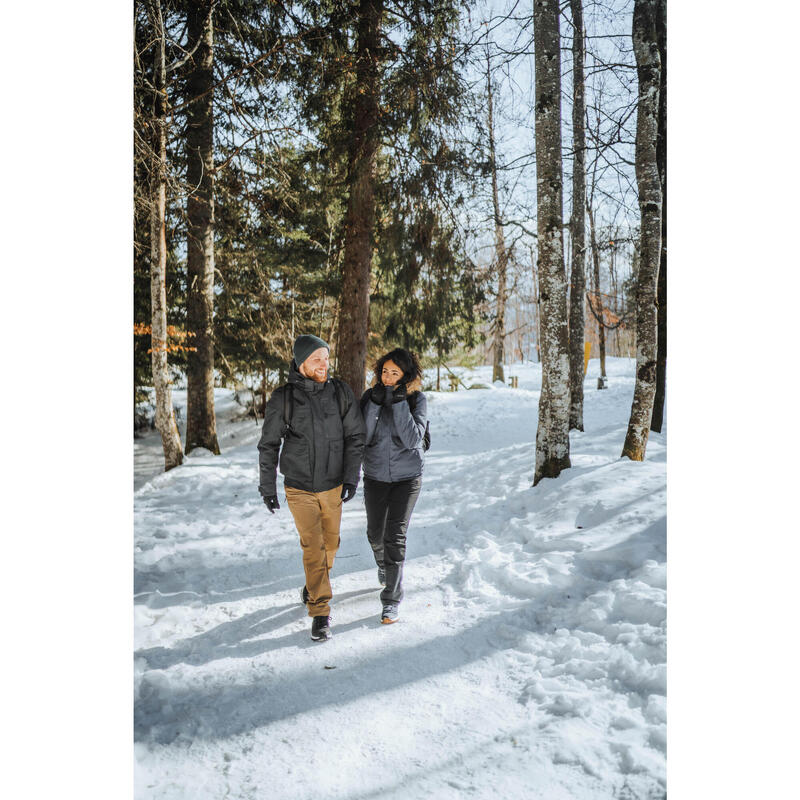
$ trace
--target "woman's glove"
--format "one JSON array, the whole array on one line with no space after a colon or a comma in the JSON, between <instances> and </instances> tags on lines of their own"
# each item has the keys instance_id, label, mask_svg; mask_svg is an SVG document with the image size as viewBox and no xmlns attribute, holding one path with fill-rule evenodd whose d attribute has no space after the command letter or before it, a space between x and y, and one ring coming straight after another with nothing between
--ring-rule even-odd
<instances>
[{"instance_id":1,"label":"woman's glove","mask_svg":"<svg viewBox=\"0 0 800 800\"><path fill-rule=\"evenodd\" d=\"M383 405L384 401L385 401L386 389L382 384L378 384L372 387L370 391L370 401L378 405Z\"/></svg>"},{"instance_id":2,"label":"woman's glove","mask_svg":"<svg viewBox=\"0 0 800 800\"><path fill-rule=\"evenodd\" d=\"M398 383L394 388L391 401L393 403L401 403L407 399L407 388L405 383Z\"/></svg>"}]
</instances>

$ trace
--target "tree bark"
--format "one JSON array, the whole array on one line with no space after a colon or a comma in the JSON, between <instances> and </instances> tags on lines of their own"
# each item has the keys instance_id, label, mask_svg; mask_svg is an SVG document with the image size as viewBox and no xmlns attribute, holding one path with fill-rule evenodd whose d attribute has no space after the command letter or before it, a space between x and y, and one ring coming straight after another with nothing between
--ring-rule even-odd
<instances>
[{"instance_id":1,"label":"tree bark","mask_svg":"<svg viewBox=\"0 0 800 800\"><path fill-rule=\"evenodd\" d=\"M214 293L214 171L213 148L214 121L213 112L213 35L212 2L206 1L189 4L187 16L189 47L199 44L194 53L186 85L187 117L186 145L187 177L190 193L187 199L187 330L194 335L186 343L196 351L188 353L187 374L187 411L186 452L201 446L219 455L214 406L214 346L213 323Z\"/></svg>"},{"instance_id":2,"label":"tree bark","mask_svg":"<svg viewBox=\"0 0 800 800\"><path fill-rule=\"evenodd\" d=\"M539 305L539 294L537 282L537 276L536 255L533 247L530 248L531 262L533 295L535 299L533 313L534 311L534 323L536 331L536 359L537 363L541 363L541 331Z\"/></svg>"},{"instance_id":3,"label":"tree bark","mask_svg":"<svg viewBox=\"0 0 800 800\"><path fill-rule=\"evenodd\" d=\"M659 0L635 0L632 35L639 82L636 143L636 173L641 217L640 256L636 296L636 332L637 348L636 381L630 418L622 455L638 462L644 459L650 428L656 384L656 291L661 252L661 218L662 196L657 154L660 82L661 65L656 30L656 14Z\"/></svg>"},{"instance_id":4,"label":"tree bark","mask_svg":"<svg viewBox=\"0 0 800 800\"><path fill-rule=\"evenodd\" d=\"M498 290L494 326L493 349L493 381L505 382L504 371L505 314L507 297L507 274L508 254L506 249L500 211L497 174L493 113L493 95L491 81L491 65L489 53L487 49L487 86L488 108L488 128L495 241L495 257L498 280Z\"/></svg>"},{"instance_id":5,"label":"tree bark","mask_svg":"<svg viewBox=\"0 0 800 800\"><path fill-rule=\"evenodd\" d=\"M659 0L656 19L656 29L661 62L657 154L657 158L662 190L662 233L661 252L657 294L657 347L656 390L650 430L660 433L662 429L665 399L667 347L667 121L666 116L667 106L666 83L667 68L666 55L666 0Z\"/></svg>"},{"instance_id":6,"label":"tree bark","mask_svg":"<svg viewBox=\"0 0 800 800\"><path fill-rule=\"evenodd\" d=\"M377 124L379 109L379 37L383 6L382 0L361 0L356 27L355 80L349 100L352 123L348 152L348 176L349 194L345 222L345 238L343 264L343 281L337 356L338 375L352 387L356 397L360 397L364 390L369 316L369 297L372 257L372 241L375 218L374 168L379 139Z\"/></svg>"},{"instance_id":7,"label":"tree bark","mask_svg":"<svg viewBox=\"0 0 800 800\"><path fill-rule=\"evenodd\" d=\"M155 35L154 52L154 104L151 179L151 358L156 407L156 427L161 436L165 460L165 472L183 462L183 453L173 410L168 363L166 288L166 137L167 115L166 89L165 36L161 5L157 0L148 0L147 8Z\"/></svg>"},{"instance_id":8,"label":"tree bark","mask_svg":"<svg viewBox=\"0 0 800 800\"><path fill-rule=\"evenodd\" d=\"M570 403L566 279L563 260L561 137L559 4L556 0L534 0L535 88L536 92L535 121L537 192L537 219L538 261L542 344L542 384L536 440L536 456L534 486L544 477L557 477L563 469L570 467L569 448L569 407Z\"/></svg>"},{"instance_id":9,"label":"tree bark","mask_svg":"<svg viewBox=\"0 0 800 800\"><path fill-rule=\"evenodd\" d=\"M583 431L584 344L585 336L585 256L586 252L585 231L585 204L586 200L585 177L584 74L584 32L582 10L582 0L571 0L573 27L573 110L572 114L574 155L572 187L573 193L570 227L572 246L572 263L569 300L570 409L569 414L569 428Z\"/></svg>"}]
</instances>

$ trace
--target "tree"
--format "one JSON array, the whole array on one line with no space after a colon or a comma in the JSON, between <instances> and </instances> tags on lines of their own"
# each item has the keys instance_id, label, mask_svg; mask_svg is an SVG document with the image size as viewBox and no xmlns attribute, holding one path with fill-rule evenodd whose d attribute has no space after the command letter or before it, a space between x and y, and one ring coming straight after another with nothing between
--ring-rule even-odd
<instances>
[{"instance_id":1,"label":"tree","mask_svg":"<svg viewBox=\"0 0 800 800\"><path fill-rule=\"evenodd\" d=\"M657 299L657 357L656 390L650 430L660 433L662 429L665 395L667 348L667 184L667 133L666 126L667 96L666 79L667 69L666 36L666 0L659 0L656 18L656 29L661 62L657 154L662 191L662 235L660 265L658 278Z\"/></svg>"},{"instance_id":2,"label":"tree","mask_svg":"<svg viewBox=\"0 0 800 800\"><path fill-rule=\"evenodd\" d=\"M151 190L151 326L152 371L156 402L156 427L161 435L165 461L165 471L182 464L183 453L173 411L168 363L166 284L167 245L166 240L166 195L167 173L166 150L167 124L166 59L165 55L166 37L160 0L147 0L147 13L154 37L152 45L153 57L153 114L150 122L151 144L150 186Z\"/></svg>"},{"instance_id":3,"label":"tree","mask_svg":"<svg viewBox=\"0 0 800 800\"><path fill-rule=\"evenodd\" d=\"M639 82L636 145L636 171L641 219L640 259L637 274L636 307L636 380L630 418L622 455L639 462L644 459L651 421L656 385L657 330L656 309L657 280L661 255L661 216L662 198L657 149L661 71L656 22L659 0L635 0L632 35Z\"/></svg>"},{"instance_id":4,"label":"tree","mask_svg":"<svg viewBox=\"0 0 800 800\"><path fill-rule=\"evenodd\" d=\"M585 107L584 100L584 36L582 0L571 0L573 31L572 53L573 57L573 100L572 119L574 156L572 182L572 212L570 220L570 231L572 251L572 267L570 280L569 309L570 410L569 415L569 428L583 431L584 342L585 336L585 270L586 252L585 229L585 150L586 144L584 122Z\"/></svg>"},{"instance_id":5,"label":"tree","mask_svg":"<svg viewBox=\"0 0 800 800\"><path fill-rule=\"evenodd\" d=\"M375 217L375 191L374 180L375 158L380 140L378 124L380 91L379 74L381 21L383 13L383 0L361 0L357 11L355 54L355 79L350 88L346 108L351 133L349 142L347 184L349 191L345 221L345 240L340 321L337 351L337 372L349 384L358 398L363 393L366 363L370 281Z\"/></svg>"},{"instance_id":6,"label":"tree","mask_svg":"<svg viewBox=\"0 0 800 800\"><path fill-rule=\"evenodd\" d=\"M606 328L604 317L602 294L600 290L600 254L594 211L590 200L587 204L587 209L590 225L590 238L593 269L592 297L589 303L590 310L598 326L599 345L600 373L602 379L606 378L606 347L605 334ZM598 384L598 388L605 388L605 382L601 380Z\"/></svg>"},{"instance_id":7,"label":"tree","mask_svg":"<svg viewBox=\"0 0 800 800\"><path fill-rule=\"evenodd\" d=\"M189 356L187 366L187 407L186 452L201 446L219 455L214 406L214 288L215 266L214 241L214 81L213 60L214 34L213 11L216 0L206 0L187 5L188 43L192 53L185 91L187 121L185 138L186 178L189 189L186 206L187 222L187 274L186 325L194 335L195 353Z\"/></svg>"},{"instance_id":8,"label":"tree","mask_svg":"<svg viewBox=\"0 0 800 800\"><path fill-rule=\"evenodd\" d=\"M560 103L561 99L559 9L558 0L535 0L533 14L535 62L535 116L538 260L542 362L542 379L536 440L536 458L533 486L546 477L557 477L562 470L570 467L569 446L569 409L570 401L567 314L567 290L563 259L561 124Z\"/></svg>"},{"instance_id":9,"label":"tree","mask_svg":"<svg viewBox=\"0 0 800 800\"><path fill-rule=\"evenodd\" d=\"M493 106L492 73L490 52L487 44L486 53L487 129L489 149L489 167L491 178L493 221L495 244L495 270L498 282L496 308L493 324L493 381L505 382L504 371L505 312L507 299L507 280L508 252L505 244L498 192L498 181L495 142Z\"/></svg>"}]
</instances>

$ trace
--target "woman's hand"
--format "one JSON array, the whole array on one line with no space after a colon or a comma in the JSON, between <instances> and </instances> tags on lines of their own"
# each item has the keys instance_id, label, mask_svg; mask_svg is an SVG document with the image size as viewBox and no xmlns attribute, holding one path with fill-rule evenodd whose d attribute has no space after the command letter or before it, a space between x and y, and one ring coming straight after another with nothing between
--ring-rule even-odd
<instances>
[{"instance_id":1,"label":"woman's hand","mask_svg":"<svg viewBox=\"0 0 800 800\"><path fill-rule=\"evenodd\" d=\"M407 398L407 387L405 383L398 383L394 388L394 390L392 394L391 403L399 403L405 401Z\"/></svg>"},{"instance_id":2,"label":"woman's hand","mask_svg":"<svg viewBox=\"0 0 800 800\"><path fill-rule=\"evenodd\" d=\"M370 391L370 398L371 402L380 405L384 404L386 392L386 388L381 384L376 384L378 385L372 387Z\"/></svg>"}]
</instances>

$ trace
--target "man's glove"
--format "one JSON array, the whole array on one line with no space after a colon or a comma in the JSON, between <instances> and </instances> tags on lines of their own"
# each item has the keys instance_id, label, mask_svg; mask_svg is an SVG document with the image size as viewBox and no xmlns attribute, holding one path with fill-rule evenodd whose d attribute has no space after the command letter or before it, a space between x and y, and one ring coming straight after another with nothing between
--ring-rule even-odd
<instances>
[{"instance_id":1,"label":"man's glove","mask_svg":"<svg viewBox=\"0 0 800 800\"><path fill-rule=\"evenodd\" d=\"M384 402L386 391L385 387L381 384L376 384L378 385L372 387L370 393L370 401L378 405L382 405Z\"/></svg>"},{"instance_id":2,"label":"man's glove","mask_svg":"<svg viewBox=\"0 0 800 800\"><path fill-rule=\"evenodd\" d=\"M407 388L405 383L398 383L394 388L392 395L392 403L401 403L407 399Z\"/></svg>"},{"instance_id":3,"label":"man's glove","mask_svg":"<svg viewBox=\"0 0 800 800\"><path fill-rule=\"evenodd\" d=\"M271 513L273 513L280 508L277 495L272 495L263 497L263 501L267 506Z\"/></svg>"},{"instance_id":4,"label":"man's glove","mask_svg":"<svg viewBox=\"0 0 800 800\"><path fill-rule=\"evenodd\" d=\"M342 502L346 502L354 497L356 493L356 486L349 483L344 483L342 489L341 496Z\"/></svg>"}]
</instances>

